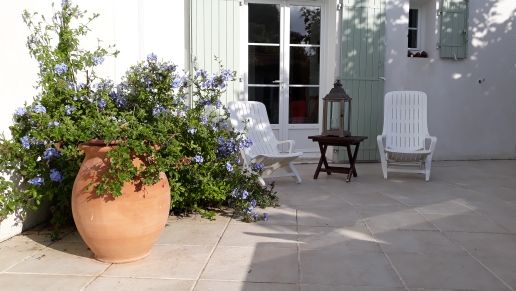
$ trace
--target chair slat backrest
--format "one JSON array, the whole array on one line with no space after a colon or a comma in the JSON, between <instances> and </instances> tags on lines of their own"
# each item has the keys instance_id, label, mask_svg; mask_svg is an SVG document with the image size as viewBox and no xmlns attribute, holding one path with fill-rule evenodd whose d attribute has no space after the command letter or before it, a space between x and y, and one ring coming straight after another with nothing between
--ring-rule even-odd
<instances>
[{"instance_id":1,"label":"chair slat backrest","mask_svg":"<svg viewBox=\"0 0 516 291\"><path fill-rule=\"evenodd\" d=\"M246 150L246 154L252 157L262 154L280 154L277 145L277 140L272 130L268 117L266 109L264 104L256 101L237 101L235 102L228 102L228 109L231 115L230 119L232 125L236 130L243 131L246 127L247 131L246 136L252 140L253 144L250 148Z\"/></svg>"},{"instance_id":2,"label":"chair slat backrest","mask_svg":"<svg viewBox=\"0 0 516 291\"><path fill-rule=\"evenodd\" d=\"M414 91L394 91L386 93L384 104L384 115L383 134L386 135L386 147L403 151L413 151L425 148L425 139L428 135L427 118L427 96L424 92Z\"/></svg>"}]
</instances>

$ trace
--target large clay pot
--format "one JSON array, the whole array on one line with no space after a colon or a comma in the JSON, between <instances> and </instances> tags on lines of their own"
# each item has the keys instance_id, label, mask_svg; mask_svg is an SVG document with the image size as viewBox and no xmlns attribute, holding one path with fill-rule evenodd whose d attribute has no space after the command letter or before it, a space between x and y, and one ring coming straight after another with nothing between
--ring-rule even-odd
<instances>
[{"instance_id":1,"label":"large clay pot","mask_svg":"<svg viewBox=\"0 0 516 291\"><path fill-rule=\"evenodd\" d=\"M121 196L115 197L108 195L98 196L92 186L98 183L109 166L109 160L106 155L114 147L96 143L81 145L81 149L85 152L85 158L73 185L72 198L72 210L75 223L80 235L99 261L114 263L121 263L133 261L143 258L149 254L152 247L159 237L167 221L171 202L169 185L166 175L162 172L160 181L150 187L133 182L126 182L123 186ZM136 158L132 163L139 164L140 160Z\"/></svg>"}]
</instances>

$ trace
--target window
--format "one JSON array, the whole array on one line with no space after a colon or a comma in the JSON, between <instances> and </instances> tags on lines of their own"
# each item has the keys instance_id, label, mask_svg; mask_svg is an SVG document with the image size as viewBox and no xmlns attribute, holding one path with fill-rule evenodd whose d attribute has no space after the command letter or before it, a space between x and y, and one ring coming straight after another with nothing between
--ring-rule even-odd
<instances>
[{"instance_id":1,"label":"window","mask_svg":"<svg viewBox=\"0 0 516 291\"><path fill-rule=\"evenodd\" d=\"M412 50L418 50L421 48L420 41L420 23L419 10L417 9L409 9L409 14L408 35L408 48Z\"/></svg>"}]
</instances>

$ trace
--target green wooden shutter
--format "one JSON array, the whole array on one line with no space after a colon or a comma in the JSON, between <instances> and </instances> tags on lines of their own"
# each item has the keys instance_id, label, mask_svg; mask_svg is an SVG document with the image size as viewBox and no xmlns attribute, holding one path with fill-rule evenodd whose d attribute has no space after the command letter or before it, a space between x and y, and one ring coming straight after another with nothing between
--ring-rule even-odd
<instances>
[{"instance_id":1,"label":"green wooden shutter","mask_svg":"<svg viewBox=\"0 0 516 291\"><path fill-rule=\"evenodd\" d=\"M198 67L206 70L209 72L216 72L220 69L215 57L219 58L225 68L237 71L239 67L239 59L240 55L239 51L240 45L239 35L240 19L239 15L240 5L239 0L190 0L190 49L192 61L195 59ZM230 83L227 88L226 93L222 96L223 102L235 101L237 89L237 81Z\"/></svg>"},{"instance_id":2,"label":"green wooden shutter","mask_svg":"<svg viewBox=\"0 0 516 291\"><path fill-rule=\"evenodd\" d=\"M384 78L384 67L385 49L384 45L385 27L385 0L344 0L342 11L342 23L340 40L341 52L340 77L346 92L352 97L351 132L354 135L366 136L369 138L361 144L358 159L364 161L374 161L379 159L376 137L382 130L383 112ZM339 159L347 159L346 154L339 153Z\"/></svg>"},{"instance_id":3,"label":"green wooden shutter","mask_svg":"<svg viewBox=\"0 0 516 291\"><path fill-rule=\"evenodd\" d=\"M440 16L440 38L439 43L440 57L442 58L463 59L467 57L468 35L468 0L441 0L441 8L439 12Z\"/></svg>"}]
</instances>

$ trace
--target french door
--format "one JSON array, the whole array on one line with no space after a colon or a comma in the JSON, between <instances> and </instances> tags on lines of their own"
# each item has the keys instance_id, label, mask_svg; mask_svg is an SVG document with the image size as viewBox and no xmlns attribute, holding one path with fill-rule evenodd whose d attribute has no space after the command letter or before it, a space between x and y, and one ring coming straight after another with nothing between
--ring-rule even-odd
<instances>
[{"instance_id":1,"label":"french door","mask_svg":"<svg viewBox=\"0 0 516 291\"><path fill-rule=\"evenodd\" d=\"M320 129L319 122L320 93L321 33L321 15L322 6L314 1L250 1L246 4L243 29L244 52L243 67L245 74L244 92L247 100L259 101L265 104L272 127L279 140L292 139L296 141L296 149L306 153L317 152L316 145L308 140L307 136L318 134Z\"/></svg>"}]
</instances>

